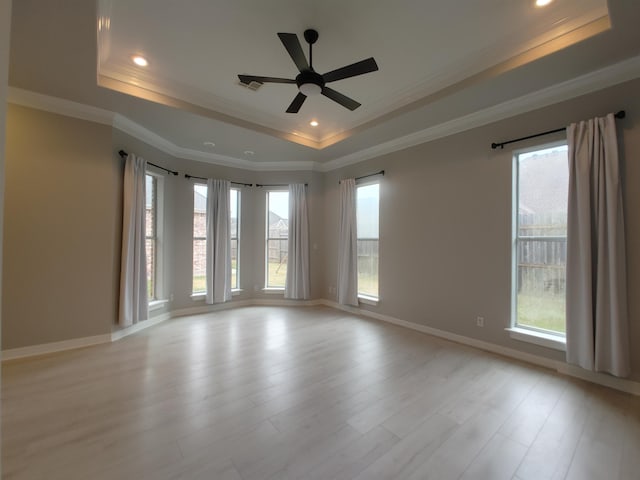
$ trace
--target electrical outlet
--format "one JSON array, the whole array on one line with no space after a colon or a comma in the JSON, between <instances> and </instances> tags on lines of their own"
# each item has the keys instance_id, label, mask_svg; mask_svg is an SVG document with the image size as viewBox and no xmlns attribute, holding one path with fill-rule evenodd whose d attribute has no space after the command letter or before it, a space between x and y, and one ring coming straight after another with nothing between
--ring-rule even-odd
<instances>
[{"instance_id":1,"label":"electrical outlet","mask_svg":"<svg viewBox=\"0 0 640 480\"><path fill-rule=\"evenodd\" d=\"M476 318L476 325L479 327L484 327L484 317L479 316L477 317Z\"/></svg>"}]
</instances>

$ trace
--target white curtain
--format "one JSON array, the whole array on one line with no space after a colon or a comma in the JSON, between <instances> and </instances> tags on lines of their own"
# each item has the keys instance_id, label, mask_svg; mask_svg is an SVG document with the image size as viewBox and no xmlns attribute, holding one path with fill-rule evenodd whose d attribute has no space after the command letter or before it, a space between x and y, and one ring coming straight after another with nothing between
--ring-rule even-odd
<instances>
[{"instance_id":1,"label":"white curtain","mask_svg":"<svg viewBox=\"0 0 640 480\"><path fill-rule=\"evenodd\" d=\"M306 299L310 298L309 275L309 232L306 188L305 184L290 184L289 189L289 222L288 245L288 255L284 297L290 299Z\"/></svg>"},{"instance_id":2,"label":"white curtain","mask_svg":"<svg viewBox=\"0 0 640 480\"><path fill-rule=\"evenodd\" d=\"M341 304L358 306L357 289L357 256L356 191L355 179L346 179L341 181L340 186L340 206L338 240L338 275L337 286L338 302Z\"/></svg>"},{"instance_id":3,"label":"white curtain","mask_svg":"<svg viewBox=\"0 0 640 480\"><path fill-rule=\"evenodd\" d=\"M598 118L570 125L567 130L569 149L569 187L567 249L567 323L566 327L567 361L589 370L606 372L623 377L630 373L626 287L625 251L623 213L615 119L612 113L603 118Z\"/></svg>"},{"instance_id":4,"label":"white curtain","mask_svg":"<svg viewBox=\"0 0 640 480\"><path fill-rule=\"evenodd\" d=\"M145 239L145 208L146 196L145 187L146 161L130 153L125 162L124 172L122 245L120 283L119 324L123 326L129 326L148 318L148 302Z\"/></svg>"},{"instance_id":5,"label":"white curtain","mask_svg":"<svg viewBox=\"0 0 640 480\"><path fill-rule=\"evenodd\" d=\"M230 201L230 182L225 180L218 180L208 179L207 184L208 189L207 196L206 221L206 280L207 286L206 303L210 304L223 302L231 300L231 270Z\"/></svg>"}]
</instances>

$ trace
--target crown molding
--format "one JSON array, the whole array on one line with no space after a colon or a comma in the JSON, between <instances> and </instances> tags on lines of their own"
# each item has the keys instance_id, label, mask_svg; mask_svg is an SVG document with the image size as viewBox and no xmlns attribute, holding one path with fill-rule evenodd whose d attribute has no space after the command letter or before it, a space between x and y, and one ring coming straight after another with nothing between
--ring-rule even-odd
<instances>
[{"instance_id":1,"label":"crown molding","mask_svg":"<svg viewBox=\"0 0 640 480\"><path fill-rule=\"evenodd\" d=\"M18 105L41 110L62 115L106 125L113 125L114 117L114 112L96 107L64 99L14 87L8 87L7 102Z\"/></svg>"},{"instance_id":2,"label":"crown molding","mask_svg":"<svg viewBox=\"0 0 640 480\"><path fill-rule=\"evenodd\" d=\"M320 171L325 172L337 169L417 145L482 126L587 94L640 77L640 56L632 58L549 87L437 125L353 153L345 156L330 160L320 166Z\"/></svg>"},{"instance_id":3,"label":"crown molding","mask_svg":"<svg viewBox=\"0 0 640 480\"><path fill-rule=\"evenodd\" d=\"M96 107L9 86L8 97L8 102L14 104L88 121L111 126L174 157L218 165L255 171L314 171L319 169L319 165L312 161L279 162L275 161L257 162L213 153L203 152L179 146L139 124L120 114Z\"/></svg>"},{"instance_id":4,"label":"crown molding","mask_svg":"<svg viewBox=\"0 0 640 480\"><path fill-rule=\"evenodd\" d=\"M119 114L115 114L114 118L113 127L126 133L174 157L208 163L217 165L256 171L293 171L302 170L306 171L318 169L314 162L307 162L303 161L293 162L254 162L247 160L213 153L203 152L178 146L155 133Z\"/></svg>"},{"instance_id":5,"label":"crown molding","mask_svg":"<svg viewBox=\"0 0 640 480\"><path fill-rule=\"evenodd\" d=\"M96 107L9 86L8 102L15 104L94 122L112 126L174 157L254 171L312 171L327 172L448 136L459 133L577 97L635 79L640 77L640 55L632 58L546 88L407 135L340 157L335 158L323 163L311 161L281 162L277 161L259 162L181 147L120 114Z\"/></svg>"}]
</instances>

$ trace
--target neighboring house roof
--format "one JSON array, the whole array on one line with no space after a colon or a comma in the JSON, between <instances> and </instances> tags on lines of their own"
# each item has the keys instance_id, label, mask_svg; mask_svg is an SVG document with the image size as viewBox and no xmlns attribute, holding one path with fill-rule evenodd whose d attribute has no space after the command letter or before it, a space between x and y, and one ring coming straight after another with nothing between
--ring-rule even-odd
<instances>
[{"instance_id":1,"label":"neighboring house roof","mask_svg":"<svg viewBox=\"0 0 640 480\"><path fill-rule=\"evenodd\" d=\"M541 155L535 155L522 162L520 166L519 179L520 184L519 193L519 212L531 214L546 213L566 213L567 209L569 172L566 151L554 151ZM553 176L548 175L550 170L554 172Z\"/></svg>"},{"instance_id":2,"label":"neighboring house roof","mask_svg":"<svg viewBox=\"0 0 640 480\"><path fill-rule=\"evenodd\" d=\"M200 213L206 213L206 209L207 197L196 191L195 190L194 199L194 211Z\"/></svg>"},{"instance_id":3,"label":"neighboring house roof","mask_svg":"<svg viewBox=\"0 0 640 480\"><path fill-rule=\"evenodd\" d=\"M269 211L269 228L272 228L279 224L285 226L285 228L288 228L288 219L286 219L280 216L274 212L273 211Z\"/></svg>"}]
</instances>

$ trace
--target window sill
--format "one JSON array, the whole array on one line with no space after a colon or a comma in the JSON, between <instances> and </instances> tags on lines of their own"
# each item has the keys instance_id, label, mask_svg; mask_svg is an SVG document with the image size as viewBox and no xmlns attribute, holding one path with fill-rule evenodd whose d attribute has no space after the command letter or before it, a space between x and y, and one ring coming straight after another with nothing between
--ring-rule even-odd
<instances>
[{"instance_id":1,"label":"window sill","mask_svg":"<svg viewBox=\"0 0 640 480\"><path fill-rule=\"evenodd\" d=\"M566 351L566 342L565 338L560 336L517 327L506 328L509 333L510 337L514 339L561 351Z\"/></svg>"},{"instance_id":2,"label":"window sill","mask_svg":"<svg viewBox=\"0 0 640 480\"><path fill-rule=\"evenodd\" d=\"M202 292L198 293L194 293L190 294L190 298L194 301L202 301L206 300L206 292ZM242 289L232 289L231 294L232 292L232 296L236 296L240 295L243 291Z\"/></svg>"},{"instance_id":3,"label":"window sill","mask_svg":"<svg viewBox=\"0 0 640 480\"><path fill-rule=\"evenodd\" d=\"M358 295L358 301L363 304L373 306L377 306L379 302L379 298L365 295Z\"/></svg>"},{"instance_id":4,"label":"window sill","mask_svg":"<svg viewBox=\"0 0 640 480\"><path fill-rule=\"evenodd\" d=\"M166 307L164 306L170 302L167 300L156 300L148 302L148 311L153 311L158 310L164 307Z\"/></svg>"},{"instance_id":5,"label":"window sill","mask_svg":"<svg viewBox=\"0 0 640 480\"><path fill-rule=\"evenodd\" d=\"M262 292L266 294L276 294L274 295L280 294L284 294L284 290L286 290L282 287L266 287L262 289Z\"/></svg>"}]
</instances>

